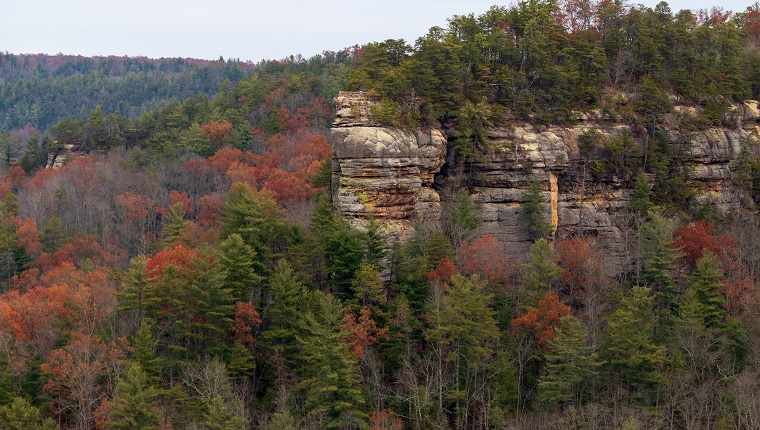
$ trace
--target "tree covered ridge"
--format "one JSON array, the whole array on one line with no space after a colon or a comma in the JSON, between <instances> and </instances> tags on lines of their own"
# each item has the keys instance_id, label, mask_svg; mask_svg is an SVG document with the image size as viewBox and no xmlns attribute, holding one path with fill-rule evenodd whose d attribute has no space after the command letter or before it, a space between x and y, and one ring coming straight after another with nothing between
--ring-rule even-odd
<instances>
[{"instance_id":1,"label":"tree covered ridge","mask_svg":"<svg viewBox=\"0 0 760 430\"><path fill-rule=\"evenodd\" d=\"M193 96L145 113L133 120L95 107L86 117L61 120L47 133L32 132L20 166L9 166L12 150L6 149L0 193L0 422L15 428L359 429L656 428L757 428L760 361L757 286L760 269L757 214L736 213L724 218L681 210L661 194L677 189L636 174L626 233L633 251L631 266L619 278L608 275L605 249L598 237L576 236L552 243L548 240L539 188L527 191L522 213L534 239L524 265L506 259L503 244L491 236L474 237L478 208L466 188L456 191L441 230L418 225L409 243L387 246L381 225L372 218L359 230L331 207L328 130L333 114L327 101L340 90L364 79L383 99L380 114L403 125L456 118L470 139L483 139L483 129L519 105L505 89L504 101L489 99L499 87L468 73L486 73L478 52L471 52L472 65L460 67L467 51L446 42L450 30L436 30L442 35L426 42L442 56L429 58L430 82L446 82L441 93L403 86L417 57L404 49L369 68L379 44L311 59L265 63L237 83L222 83L217 97ZM630 69L626 83L613 84L626 98L610 113L640 121L660 170L668 172L679 160L667 160L669 143L657 129L672 100L661 75ZM543 67L523 88L526 119L564 121L570 105L553 92L554 83L576 95L563 73L576 55L567 54L561 63L540 63L528 49L525 59ZM566 47L576 42L566 29L541 42L539 28L558 29L556 6L526 3L485 13L524 19L530 7L544 21L526 20L536 42ZM600 171L618 172L629 167L632 137L624 134L604 145ZM43 169L48 152L71 144L90 151L56 169ZM638 32L659 14L677 22L663 7L626 9L618 18L639 14ZM740 172L750 193L759 171L755 159L747 153ZM716 19L716 24L694 26L709 34L739 21ZM598 137L589 133L580 144L595 148ZM473 30L472 49L484 42L480 31ZM382 92L402 89L397 99ZM514 44L504 43L505 56L514 50ZM654 96L635 99L635 91ZM505 63L501 74L515 72Z\"/></svg>"},{"instance_id":2,"label":"tree covered ridge","mask_svg":"<svg viewBox=\"0 0 760 430\"><path fill-rule=\"evenodd\" d=\"M596 1L584 0L549 1L529 0L510 6L495 6L477 17L473 14L452 17L446 27L433 27L412 46L403 40L390 40L363 45L345 83L350 90L374 90L386 103L386 111L393 111L392 123L409 125L446 123L453 117L467 118L473 106L486 113L489 120L498 123L513 118L544 123L573 122L573 111L601 109L613 120L619 119L645 126L655 126L670 109L671 101L702 107L701 123L719 125L731 103L758 96L758 25L760 13L756 5L736 14L717 8L695 12L684 10L674 13L664 1L653 9L642 5L632 6L613 0Z\"/></svg>"}]
</instances>

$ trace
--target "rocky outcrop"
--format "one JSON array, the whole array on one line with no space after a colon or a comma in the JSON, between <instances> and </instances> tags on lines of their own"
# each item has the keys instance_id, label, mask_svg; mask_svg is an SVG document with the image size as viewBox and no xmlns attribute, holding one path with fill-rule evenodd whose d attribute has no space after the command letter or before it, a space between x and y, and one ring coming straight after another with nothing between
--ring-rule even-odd
<instances>
[{"instance_id":1,"label":"rocky outcrop","mask_svg":"<svg viewBox=\"0 0 760 430\"><path fill-rule=\"evenodd\" d=\"M52 168L57 169L64 165L64 163L73 159L83 156L83 153L75 151L77 149L76 145L70 144L64 144L60 149L54 152L48 154L48 159L46 164L46 168Z\"/></svg>"},{"instance_id":2,"label":"rocky outcrop","mask_svg":"<svg viewBox=\"0 0 760 430\"><path fill-rule=\"evenodd\" d=\"M359 221L371 216L385 222L391 236L401 237L411 230L412 220L418 219L436 223L440 217L440 199L438 193L432 188L434 176L439 171L445 160L447 142L442 132L434 129L411 132L381 127L355 126L333 128L331 137L333 149L333 199L335 206L350 218Z\"/></svg>"},{"instance_id":3,"label":"rocky outcrop","mask_svg":"<svg viewBox=\"0 0 760 430\"><path fill-rule=\"evenodd\" d=\"M619 183L612 182L602 185L591 180L591 172L581 163L578 138L593 127L584 125L573 128L520 126L509 129L494 129L489 135L488 149L481 152L469 167L474 199L480 209L482 223L475 235L490 234L505 244L510 258L517 262L524 262L531 243L524 221L522 205L526 202L525 193L531 181L537 181L543 190L544 218L554 228L554 238L562 238L574 234L586 234L598 237L610 260L606 266L614 269L620 267L628 250L625 229L625 208L629 200L629 192ZM619 128L612 127L598 132L608 135L619 133Z\"/></svg>"},{"instance_id":4,"label":"rocky outcrop","mask_svg":"<svg viewBox=\"0 0 760 430\"><path fill-rule=\"evenodd\" d=\"M378 97L372 95L365 91L353 92L340 91L334 101L336 113L336 118L332 126L334 127L378 126L379 124L371 120L370 108L379 101Z\"/></svg>"},{"instance_id":5,"label":"rocky outcrop","mask_svg":"<svg viewBox=\"0 0 760 430\"><path fill-rule=\"evenodd\" d=\"M363 94L343 93L336 100L339 115L332 132L334 200L336 207L358 223L371 213L389 227L388 235L401 238L411 227L412 220L420 219L425 223L436 223L441 217L441 196L454 195L451 191L465 184L470 188L482 222L475 235L491 234L504 243L510 258L517 262L524 262L531 242L523 220L523 206L530 181L537 181L542 189L546 222L553 226L555 240L578 234L594 236L605 249L606 267L612 272L624 269L633 253L631 247L635 240L629 226L630 177L621 178L611 175L600 180L592 175L594 151L581 150L580 137L592 131L603 138L613 137L624 132L633 134L627 126L604 121L593 113L587 114L573 127L519 125L490 129L487 144L480 148L472 162L461 164L453 152L453 142L447 144L444 132L435 129L411 132L373 126L369 113L373 102ZM698 200L713 203L718 211L725 213L742 205L741 195L732 185L731 163L757 132L760 115L757 102L749 101L735 108L738 128L713 128L687 134L670 131L670 140L681 149L683 168L687 171ZM454 130L446 130L449 136L456 136ZM642 145L642 140L634 140L632 145Z\"/></svg>"}]
</instances>

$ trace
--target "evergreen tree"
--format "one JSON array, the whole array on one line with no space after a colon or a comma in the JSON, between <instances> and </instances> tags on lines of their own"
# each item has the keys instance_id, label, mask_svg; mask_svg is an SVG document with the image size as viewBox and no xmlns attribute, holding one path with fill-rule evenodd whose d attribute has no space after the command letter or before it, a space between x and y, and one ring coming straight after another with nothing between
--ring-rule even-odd
<instances>
[{"instance_id":1,"label":"evergreen tree","mask_svg":"<svg viewBox=\"0 0 760 430\"><path fill-rule=\"evenodd\" d=\"M143 255L138 255L131 259L128 271L120 289L116 293L118 300L117 308L120 312L129 313L133 313L138 321L142 321L144 317L146 302L145 291L149 281L146 274L147 257Z\"/></svg>"},{"instance_id":2,"label":"evergreen tree","mask_svg":"<svg viewBox=\"0 0 760 430\"><path fill-rule=\"evenodd\" d=\"M219 266L224 274L224 287L230 291L234 301L242 301L246 302L252 299L254 285L260 285L262 281L262 277L255 273L254 266L254 262L256 259L256 254L252 247L246 244L238 233L233 233L219 245Z\"/></svg>"},{"instance_id":3,"label":"evergreen tree","mask_svg":"<svg viewBox=\"0 0 760 430\"><path fill-rule=\"evenodd\" d=\"M700 312L703 317L703 323L707 328L724 327L723 321L725 302L721 294L721 281L723 277L720 262L716 256L708 250L703 251L703 257L697 261L696 268L689 280L689 285L695 294L695 298L701 307Z\"/></svg>"},{"instance_id":4,"label":"evergreen tree","mask_svg":"<svg viewBox=\"0 0 760 430\"><path fill-rule=\"evenodd\" d=\"M220 397L211 397L205 401L207 410L205 414L204 419L201 424L201 428L205 430L246 430L250 427L248 421L245 417L238 414Z\"/></svg>"},{"instance_id":5,"label":"evergreen tree","mask_svg":"<svg viewBox=\"0 0 760 430\"><path fill-rule=\"evenodd\" d=\"M473 231L482 223L478 217L478 212L471 195L466 188L460 188L453 196L449 211L446 229L447 235L450 239L455 249L458 249L470 236Z\"/></svg>"},{"instance_id":6,"label":"evergreen tree","mask_svg":"<svg viewBox=\"0 0 760 430\"><path fill-rule=\"evenodd\" d=\"M362 236L365 248L365 259L368 263L379 266L381 264L381 260L385 257L387 252L385 238L381 230L381 225L372 217L370 217L366 226L366 230Z\"/></svg>"},{"instance_id":7,"label":"evergreen tree","mask_svg":"<svg viewBox=\"0 0 760 430\"><path fill-rule=\"evenodd\" d=\"M181 203L176 203L170 207L169 212L162 228L162 236L163 234L165 244L169 245L176 241L180 236L187 223L185 217L184 210Z\"/></svg>"},{"instance_id":8,"label":"evergreen tree","mask_svg":"<svg viewBox=\"0 0 760 430\"><path fill-rule=\"evenodd\" d=\"M655 302L661 321L662 328L665 329L671 325L678 308L678 293L675 282L671 274L674 269L672 262L680 256L678 250L673 247L673 236L674 226L673 222L665 218L658 209L651 209L648 213L648 220L642 224L639 234L639 244L644 264L644 272L642 278L645 282L655 293Z\"/></svg>"},{"instance_id":9,"label":"evergreen tree","mask_svg":"<svg viewBox=\"0 0 760 430\"><path fill-rule=\"evenodd\" d=\"M665 363L665 352L664 348L655 344L654 339L655 322L654 303L650 289L642 287L633 287L630 296L624 298L619 307L610 315L605 333L604 346L601 357L606 360L606 368L611 379L619 377L628 385L634 398L647 398L650 389L665 382L662 376L661 372Z\"/></svg>"},{"instance_id":10,"label":"evergreen tree","mask_svg":"<svg viewBox=\"0 0 760 430\"><path fill-rule=\"evenodd\" d=\"M50 218L44 228L40 236L40 240L43 246L43 252L52 253L61 247L64 243L65 237L61 220L59 217L55 216Z\"/></svg>"},{"instance_id":11,"label":"evergreen tree","mask_svg":"<svg viewBox=\"0 0 760 430\"><path fill-rule=\"evenodd\" d=\"M381 314L385 304L385 298L381 274L373 265L366 263L362 263L356 273L353 283L353 287L356 298L360 306L365 306L372 310L373 314L377 315Z\"/></svg>"},{"instance_id":12,"label":"evergreen tree","mask_svg":"<svg viewBox=\"0 0 760 430\"><path fill-rule=\"evenodd\" d=\"M562 318L561 327L556 329L556 337L548 341L546 351L544 355L546 362L543 373L538 384L539 400L546 405L563 405L569 403L583 403L583 393L588 390L593 378L598 374L599 361L597 355L588 344L588 331L579 320L570 316Z\"/></svg>"},{"instance_id":13,"label":"evergreen tree","mask_svg":"<svg viewBox=\"0 0 760 430\"><path fill-rule=\"evenodd\" d=\"M321 417L328 429L350 427L366 429L368 416L365 410L365 399L361 387L361 378L357 361L349 353L348 345L340 340L342 336L340 329L343 313L340 302L329 294L315 293L315 308L300 317L300 334L298 338L300 342L301 380L298 386L304 393L305 408L308 417L313 418Z\"/></svg>"},{"instance_id":14,"label":"evergreen tree","mask_svg":"<svg viewBox=\"0 0 760 430\"><path fill-rule=\"evenodd\" d=\"M646 174L642 171L635 177L631 198L628 209L637 220L643 220L653 206L650 197L650 193L651 191Z\"/></svg>"},{"instance_id":15,"label":"evergreen tree","mask_svg":"<svg viewBox=\"0 0 760 430\"><path fill-rule=\"evenodd\" d=\"M271 356L279 376L285 373L294 371L297 352L297 344L298 323L301 312L306 312L308 304L305 292L306 287L298 278L286 260L279 260L270 279L270 285L271 299L263 314L264 329L258 342Z\"/></svg>"},{"instance_id":16,"label":"evergreen tree","mask_svg":"<svg viewBox=\"0 0 760 430\"><path fill-rule=\"evenodd\" d=\"M46 417L43 421L41 411L23 398L17 397L10 403L0 407L0 423L2 423L2 428L6 430L55 430L60 427L51 419Z\"/></svg>"},{"instance_id":17,"label":"evergreen tree","mask_svg":"<svg viewBox=\"0 0 760 430\"><path fill-rule=\"evenodd\" d=\"M524 289L526 296L525 306L535 306L551 289L554 284L559 281L560 274L559 259L557 254L546 239L542 238L536 241L530 248L528 256L529 262L522 266L520 281L520 285Z\"/></svg>"},{"instance_id":18,"label":"evergreen tree","mask_svg":"<svg viewBox=\"0 0 760 430\"><path fill-rule=\"evenodd\" d=\"M141 371L147 375L149 384L157 386L159 382L160 370L160 359L156 356L157 346L157 341L152 331L151 325L146 320L142 320L132 342L133 346L132 360L139 366Z\"/></svg>"},{"instance_id":19,"label":"evergreen tree","mask_svg":"<svg viewBox=\"0 0 760 430\"><path fill-rule=\"evenodd\" d=\"M446 288L441 301L431 296L428 313L431 326L427 331L426 337L434 346L437 351L436 356L440 359L437 372L444 372L443 362L447 362L452 370L453 388L446 393L446 398L438 400L455 403L456 421L460 427L466 427L466 421L469 413L467 407L475 394L482 389L487 380L485 373L487 366L487 359L492 353L491 344L496 340L498 331L493 311L490 306L493 297L486 292L486 283L478 275L464 276L455 274ZM438 384L442 384L443 378L440 374Z\"/></svg>"},{"instance_id":20,"label":"evergreen tree","mask_svg":"<svg viewBox=\"0 0 760 430\"><path fill-rule=\"evenodd\" d=\"M222 214L220 236L222 240L228 239L232 234L238 234L246 245L250 246L255 253L253 264L254 271L261 276L267 277L270 272L272 259L276 257L272 253L273 244L280 242L284 234L283 216L275 201L266 194L255 192L245 184L237 183L228 194L226 204Z\"/></svg>"},{"instance_id":21,"label":"evergreen tree","mask_svg":"<svg viewBox=\"0 0 760 430\"><path fill-rule=\"evenodd\" d=\"M545 210L543 193L539 181L534 179L530 182L529 186L523 194L522 212L523 222L528 231L529 238L532 240L543 238L550 234L552 230L552 226L544 220L543 214Z\"/></svg>"},{"instance_id":22,"label":"evergreen tree","mask_svg":"<svg viewBox=\"0 0 760 430\"><path fill-rule=\"evenodd\" d=\"M197 353L202 354L207 352L217 355L227 350L228 346L226 342L232 322L234 299L231 290L225 284L224 279L225 273L207 258L201 257L194 262L194 269L198 276L187 286L190 311L187 337L193 339L192 343Z\"/></svg>"},{"instance_id":23,"label":"evergreen tree","mask_svg":"<svg viewBox=\"0 0 760 430\"><path fill-rule=\"evenodd\" d=\"M108 428L119 430L129 430L158 429L159 420L154 403L159 391L151 385L149 376L138 363L131 362L117 381L109 415Z\"/></svg>"}]
</instances>

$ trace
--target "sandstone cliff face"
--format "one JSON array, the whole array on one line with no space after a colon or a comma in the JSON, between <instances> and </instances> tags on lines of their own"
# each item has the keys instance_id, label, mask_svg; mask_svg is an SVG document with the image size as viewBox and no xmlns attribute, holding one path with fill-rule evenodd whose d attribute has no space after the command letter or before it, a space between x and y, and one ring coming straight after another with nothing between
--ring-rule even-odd
<instances>
[{"instance_id":1,"label":"sandstone cliff face","mask_svg":"<svg viewBox=\"0 0 760 430\"><path fill-rule=\"evenodd\" d=\"M489 130L489 144L477 154L474 162L459 166L443 131L433 130L410 132L373 126L368 116L356 112L368 112L372 102L360 94L343 93L337 100L339 117L332 131L334 200L336 207L359 224L370 213L387 225L389 236L400 238L411 229L411 223L416 218L433 225L441 218L441 198L445 201L451 190L461 185L463 171L483 222L474 236L490 234L506 244L509 256L513 261L524 262L531 242L523 221L524 194L531 180L538 180L544 192L545 220L553 226L555 241L578 233L594 236L605 249L606 265L614 273L628 264L635 238L628 227L627 210L631 192L622 178L611 177L601 182L592 178L588 160L579 150L579 136L592 130L605 136L613 136L627 130L627 126L586 120L573 127L537 127L526 125ZM760 115L756 102L748 102L736 109L739 127L730 129L714 128L685 135L671 132L671 141L685 149L684 167L689 173L699 200L712 202L722 212L738 208L742 203L741 195L732 186L731 164L756 129Z\"/></svg>"},{"instance_id":2,"label":"sandstone cliff face","mask_svg":"<svg viewBox=\"0 0 760 430\"><path fill-rule=\"evenodd\" d=\"M389 227L389 236L401 237L411 230L411 223L415 219L436 223L440 217L440 197L432 187L434 175L439 171L444 162L447 145L445 137L439 130L417 131L413 133L381 127L355 126L357 127L334 128L332 132L333 154L333 200L336 207L349 217L357 221L373 216Z\"/></svg>"}]
</instances>

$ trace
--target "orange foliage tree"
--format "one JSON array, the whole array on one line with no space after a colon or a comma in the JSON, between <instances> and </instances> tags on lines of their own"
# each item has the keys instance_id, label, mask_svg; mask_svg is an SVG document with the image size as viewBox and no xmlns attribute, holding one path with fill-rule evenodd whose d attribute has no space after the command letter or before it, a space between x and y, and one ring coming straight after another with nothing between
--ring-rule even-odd
<instances>
[{"instance_id":1,"label":"orange foliage tree","mask_svg":"<svg viewBox=\"0 0 760 430\"><path fill-rule=\"evenodd\" d=\"M212 121L201 127L201 131L213 142L216 147L221 147L229 142L232 128L232 124L227 120L223 120L221 121Z\"/></svg>"},{"instance_id":2,"label":"orange foliage tree","mask_svg":"<svg viewBox=\"0 0 760 430\"><path fill-rule=\"evenodd\" d=\"M538 341L538 344L542 346L548 341L556 337L556 333L555 329L561 325L562 318L566 316L571 316L571 311L568 306L560 302L559 298L553 291L549 291L544 298L539 301L537 307L530 307L525 315L514 319L511 323L513 334L517 335L522 331L526 332Z\"/></svg>"},{"instance_id":3,"label":"orange foliage tree","mask_svg":"<svg viewBox=\"0 0 760 430\"><path fill-rule=\"evenodd\" d=\"M433 285L449 285L453 276L458 273L457 269L453 262L447 257L443 257L434 270L426 273L426 277L429 283Z\"/></svg>"},{"instance_id":4,"label":"orange foliage tree","mask_svg":"<svg viewBox=\"0 0 760 430\"><path fill-rule=\"evenodd\" d=\"M498 285L510 285L515 273L517 267L506 255L503 243L499 242L492 235L485 235L461 246L457 254L457 260L460 270L465 274L479 274L481 278L488 281L491 286Z\"/></svg>"},{"instance_id":5,"label":"orange foliage tree","mask_svg":"<svg viewBox=\"0 0 760 430\"><path fill-rule=\"evenodd\" d=\"M125 339L107 344L98 336L73 332L67 345L54 351L41 367L42 372L49 378L42 389L52 398L51 407L54 413L61 421L70 422L75 428L94 428L94 414L100 403L106 399L120 371L124 366L129 348Z\"/></svg>"},{"instance_id":6,"label":"orange foliage tree","mask_svg":"<svg viewBox=\"0 0 760 430\"><path fill-rule=\"evenodd\" d=\"M253 331L261 325L262 321L258 313L254 308L252 303L237 301L234 306L234 315L232 327L229 329L233 334L233 340L247 346L252 346L256 341L253 335Z\"/></svg>"},{"instance_id":7,"label":"orange foliage tree","mask_svg":"<svg viewBox=\"0 0 760 430\"><path fill-rule=\"evenodd\" d=\"M603 272L601 251L593 240L579 236L562 240L557 246L560 269L560 279L568 288L571 299L579 297L592 288L606 283L607 279Z\"/></svg>"},{"instance_id":8,"label":"orange foliage tree","mask_svg":"<svg viewBox=\"0 0 760 430\"><path fill-rule=\"evenodd\" d=\"M673 246L681 250L684 254L680 260L691 267L695 266L697 261L703 257L703 251L707 250L716 255L724 265L724 268L729 269L734 266L733 256L735 255L737 247L736 240L725 234L721 236L717 236L714 224L701 220L696 222L682 227L674 232L674 236L675 240Z\"/></svg>"},{"instance_id":9,"label":"orange foliage tree","mask_svg":"<svg viewBox=\"0 0 760 430\"><path fill-rule=\"evenodd\" d=\"M372 311L364 305L360 310L358 319L353 313L350 307L347 306L343 308L344 315L341 327L344 334L343 341L348 345L351 356L361 360L364 356L366 348L378 343L380 339L387 339L387 334L388 328L378 328L376 323L371 317Z\"/></svg>"}]
</instances>

